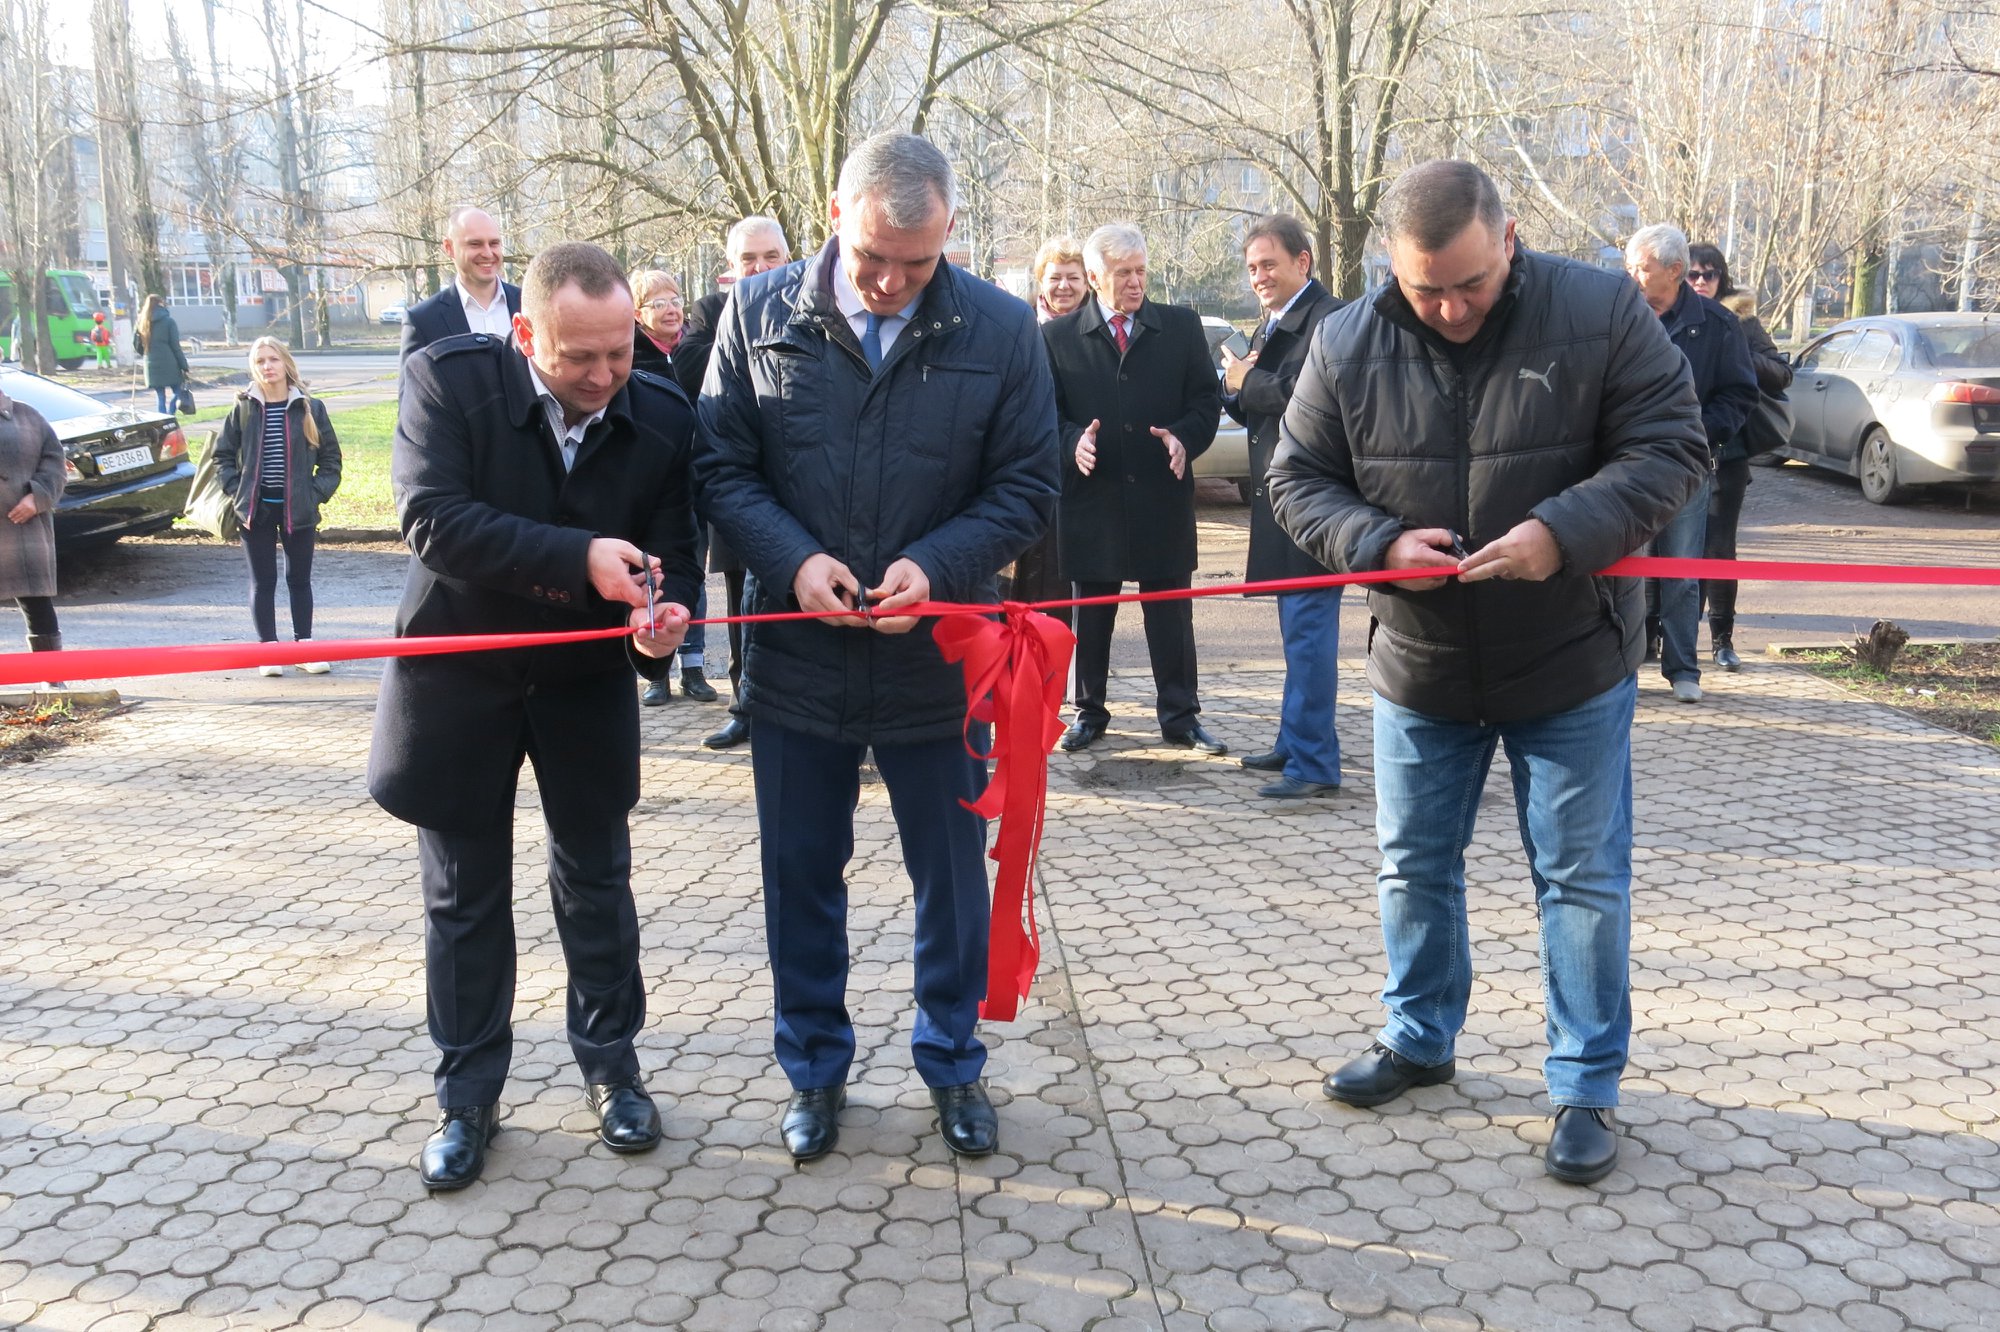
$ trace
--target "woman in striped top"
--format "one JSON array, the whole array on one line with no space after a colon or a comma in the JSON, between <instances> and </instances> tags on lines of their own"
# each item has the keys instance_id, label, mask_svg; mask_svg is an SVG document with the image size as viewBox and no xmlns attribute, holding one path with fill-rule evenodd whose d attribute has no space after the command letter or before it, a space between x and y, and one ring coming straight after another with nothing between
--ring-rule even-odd
<instances>
[{"instance_id":1,"label":"woman in striped top","mask_svg":"<svg viewBox=\"0 0 2000 1332\"><path fill-rule=\"evenodd\" d=\"M320 508L338 488L341 468L339 444L322 402L307 396L294 358L282 342L263 336L249 350L250 385L223 424L215 444L217 478L234 500L250 575L251 613L260 642L277 642L275 603L278 546L283 546L293 632L299 642L312 639L311 568ZM331 669L326 662L308 662L299 669L318 675ZM281 666L260 666L260 675L280 676Z\"/></svg>"}]
</instances>

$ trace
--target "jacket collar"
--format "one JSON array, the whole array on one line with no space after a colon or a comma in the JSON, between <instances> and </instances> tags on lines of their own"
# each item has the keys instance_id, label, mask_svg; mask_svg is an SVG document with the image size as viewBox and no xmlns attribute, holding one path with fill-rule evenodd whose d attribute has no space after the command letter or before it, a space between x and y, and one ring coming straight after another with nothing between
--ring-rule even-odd
<instances>
[{"instance_id":1,"label":"jacket collar","mask_svg":"<svg viewBox=\"0 0 2000 1332\"><path fill-rule=\"evenodd\" d=\"M1097 331L1109 342L1113 337L1100 300L1093 290L1078 309L1079 333L1087 336ZM1129 316L1131 323L1130 339L1135 340L1142 330L1150 329L1157 332L1162 328L1162 321L1156 310L1156 303L1147 297L1138 309Z\"/></svg>"},{"instance_id":2,"label":"jacket collar","mask_svg":"<svg viewBox=\"0 0 2000 1332\"><path fill-rule=\"evenodd\" d=\"M1517 241L1509 275L1501 296L1489 312L1480 330L1471 341L1463 344L1452 343L1420 320L1402 292L1400 285L1392 275L1374 298L1373 309L1388 322L1417 336L1430 346L1460 362L1493 344L1518 304L1534 264L1534 253Z\"/></svg>"},{"instance_id":3,"label":"jacket collar","mask_svg":"<svg viewBox=\"0 0 2000 1332\"><path fill-rule=\"evenodd\" d=\"M268 407L272 405L260 387L253 382L244 392L244 396ZM288 391L283 403L287 408L293 400L302 400L306 395L295 385L288 385Z\"/></svg>"},{"instance_id":4,"label":"jacket collar","mask_svg":"<svg viewBox=\"0 0 2000 1332\"><path fill-rule=\"evenodd\" d=\"M799 286L790 299L794 311L789 323L811 325L859 355L859 344L846 318L840 314L833 292L833 265L839 262L838 238L830 238L820 252L800 265ZM965 321L952 264L941 259L921 298L916 314L888 353L886 361L894 361L908 347L927 337L944 336L964 327Z\"/></svg>"},{"instance_id":5,"label":"jacket collar","mask_svg":"<svg viewBox=\"0 0 2000 1332\"><path fill-rule=\"evenodd\" d=\"M1685 332L1702 323L1707 316L1707 300L1692 288L1684 283L1681 287L1674 303L1662 317L1662 322L1670 336Z\"/></svg>"},{"instance_id":6,"label":"jacket collar","mask_svg":"<svg viewBox=\"0 0 2000 1332\"><path fill-rule=\"evenodd\" d=\"M532 430L540 437L546 437L540 427L546 420L544 409L531 377L527 358L510 338L500 351L502 359L501 375L508 420L519 428ZM629 427L633 420L630 405L630 380L617 391L605 410L601 424ZM578 464L594 444L596 435L586 437L585 446L578 450Z\"/></svg>"},{"instance_id":7,"label":"jacket collar","mask_svg":"<svg viewBox=\"0 0 2000 1332\"><path fill-rule=\"evenodd\" d=\"M1280 333L1296 336L1301 332L1313 306L1326 294L1323 286L1314 278L1310 278L1295 296L1275 325L1267 335L1267 339Z\"/></svg>"}]
</instances>

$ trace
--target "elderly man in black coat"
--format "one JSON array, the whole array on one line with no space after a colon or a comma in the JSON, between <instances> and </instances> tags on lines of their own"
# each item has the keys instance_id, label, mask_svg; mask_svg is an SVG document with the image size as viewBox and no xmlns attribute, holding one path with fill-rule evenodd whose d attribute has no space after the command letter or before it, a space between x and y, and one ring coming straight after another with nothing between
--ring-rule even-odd
<instances>
[{"instance_id":1,"label":"elderly man in black coat","mask_svg":"<svg viewBox=\"0 0 2000 1332\"><path fill-rule=\"evenodd\" d=\"M1130 580L1143 592L1188 588L1198 561L1191 464L1213 441L1221 411L1219 384L1199 317L1193 310L1146 299L1147 253L1144 236L1132 225L1112 224L1094 231L1084 245L1086 275L1095 297L1042 327L1055 378L1064 460L1059 514L1061 566L1079 598L1114 595ZM1144 603L1144 624L1157 693L1156 714L1162 735L1169 743L1214 754L1227 751L1200 723L1191 603L1185 599ZM1061 741L1067 752L1087 748L1102 736L1109 722L1106 691L1116 605L1077 607L1076 718Z\"/></svg>"},{"instance_id":2,"label":"elderly man in black coat","mask_svg":"<svg viewBox=\"0 0 2000 1332\"><path fill-rule=\"evenodd\" d=\"M789 245L781 224L772 217L752 215L735 222L724 239L730 284L790 262ZM730 291L727 286L692 303L676 360L678 378L691 401L699 395ZM732 623L728 627L732 696L729 722L703 740L704 747L716 750L735 748L748 739L749 725L742 698L743 625ZM725 579L727 616L733 620L742 614L746 573L744 563L710 525L708 548L708 571L722 573Z\"/></svg>"},{"instance_id":3,"label":"elderly man in black coat","mask_svg":"<svg viewBox=\"0 0 2000 1332\"><path fill-rule=\"evenodd\" d=\"M429 1011L441 1120L420 1156L423 1182L432 1189L460 1188L479 1176L510 1062L514 967L512 819L521 760L533 763L549 835L548 884L569 973L568 1032L605 1144L615 1151L645 1151L659 1141L658 1113L641 1082L633 1042L645 1019L627 817L638 796L638 724L631 670L657 677L680 642L699 581L687 471L692 409L672 380L630 370L632 305L621 266L597 246L564 242L544 249L527 270L524 308L511 341L477 333L446 339L412 355L404 370L391 474L403 534L413 554L396 628L399 636L553 632L631 626L636 637L390 660L378 695L369 790L389 813L417 826L425 911ZM646 578L664 583L655 608Z\"/></svg>"},{"instance_id":4,"label":"elderly man in black coat","mask_svg":"<svg viewBox=\"0 0 2000 1332\"><path fill-rule=\"evenodd\" d=\"M1224 408L1247 429L1252 481L1250 540L1246 576L1251 582L1317 577L1328 572L1278 525L1272 510L1266 474L1278 443L1280 421L1294 391L1319 322L1344 304L1312 277L1313 257L1310 238L1299 220L1283 213L1261 218L1246 231L1243 247L1247 274L1262 308L1249 356L1240 360L1224 350ZM1286 666L1279 731L1270 750L1241 759L1244 769L1278 774L1258 791L1266 799L1299 799L1337 791L1342 779L1335 715L1341 586L1281 593L1276 597Z\"/></svg>"},{"instance_id":5,"label":"elderly man in black coat","mask_svg":"<svg viewBox=\"0 0 2000 1332\"><path fill-rule=\"evenodd\" d=\"M986 764L967 753L963 677L933 642L930 624L898 612L923 601L994 602L997 572L1042 535L1056 496L1056 421L1048 366L1027 305L941 259L957 207L954 174L940 152L917 136L885 133L858 145L843 165L831 209L833 240L807 260L739 282L725 311L701 400L695 462L698 504L750 569L751 611L810 611L822 619L748 625L744 677L759 824L778 1061L794 1089L780 1131L794 1159L814 1159L833 1148L856 1039L847 1007L846 880L862 761L869 752L889 794L915 898L913 1063L932 1093L946 1145L963 1156L995 1149L998 1122L981 1079L986 1055L975 1026L987 979L989 909L984 820L966 808L986 787ZM868 620L840 612L867 605Z\"/></svg>"},{"instance_id":6,"label":"elderly man in black coat","mask_svg":"<svg viewBox=\"0 0 2000 1332\"><path fill-rule=\"evenodd\" d=\"M521 288L503 281L503 244L498 224L485 210L469 205L458 205L448 213L442 249L455 274L454 283L407 310L402 324L399 361L405 364L414 352L444 338L475 332L503 340L509 335L512 320L521 308Z\"/></svg>"}]
</instances>

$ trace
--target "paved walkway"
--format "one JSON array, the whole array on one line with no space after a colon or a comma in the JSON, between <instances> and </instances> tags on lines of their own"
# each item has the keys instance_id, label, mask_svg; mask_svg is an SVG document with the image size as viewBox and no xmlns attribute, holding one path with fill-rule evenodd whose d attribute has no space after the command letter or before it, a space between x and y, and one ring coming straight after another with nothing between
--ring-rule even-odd
<instances>
[{"instance_id":1,"label":"paved walkway","mask_svg":"<svg viewBox=\"0 0 2000 1332\"><path fill-rule=\"evenodd\" d=\"M907 1053L910 917L882 789L865 786L853 870L853 995L862 1051L839 1154L797 1169L774 1132L785 1088L768 1055L768 1008L747 759L693 748L720 710L679 704L647 714L646 798L633 820L652 1007L641 1056L664 1103L668 1141L651 1156L616 1159L592 1141L562 1034L563 974L545 901L523 892L516 1070L486 1180L460 1196L425 1198L410 1163L427 1129L428 1071L412 836L369 804L360 782L371 702L326 680L144 706L88 746L0 774L0 1326L40 1329L282 1328L1091 1329L1826 1329L1963 1331L2000 1325L2000 761L1994 750L1855 701L1788 669L1757 665L1688 709L1646 680L1639 717L1634 1041L1622 1168L1594 1190L1546 1180L1536 922L1497 774L1469 861L1479 983L1456 1082L1375 1112L1324 1101L1320 1078L1368 1040L1379 982L1365 692L1351 684L1342 706L1349 792L1303 808L1271 808L1232 761L1145 747L1136 682L1126 679L1112 743L1058 763L1046 857L1045 968L1023 1020L990 1031L1004 1154L959 1164L941 1146ZM1208 680L1209 723L1242 751L1269 737L1279 677L1247 672ZM523 883L543 850L523 819Z\"/></svg>"}]
</instances>

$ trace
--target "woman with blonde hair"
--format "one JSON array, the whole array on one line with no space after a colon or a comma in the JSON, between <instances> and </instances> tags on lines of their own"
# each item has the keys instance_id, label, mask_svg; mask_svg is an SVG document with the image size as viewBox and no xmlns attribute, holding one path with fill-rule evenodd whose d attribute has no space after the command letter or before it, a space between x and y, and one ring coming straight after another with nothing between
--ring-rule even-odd
<instances>
[{"instance_id":1,"label":"woman with blonde hair","mask_svg":"<svg viewBox=\"0 0 2000 1332\"><path fill-rule=\"evenodd\" d=\"M338 441L322 402L307 395L293 356L282 342L269 336L257 338L249 350L250 385L223 424L214 446L218 481L234 501L250 576L251 613L260 642L276 642L275 597L277 547L283 545L293 631L298 642L312 638L313 601L310 578L320 509L336 492L342 472ZM324 662L309 662L299 668L308 674L323 674L331 668ZM261 676L279 676L281 666L259 666Z\"/></svg>"},{"instance_id":2,"label":"woman with blonde hair","mask_svg":"<svg viewBox=\"0 0 2000 1332\"><path fill-rule=\"evenodd\" d=\"M664 270L648 269L632 274L631 285L635 307L634 367L676 378L672 358L680 343L685 325L684 299L677 280Z\"/></svg>"},{"instance_id":3,"label":"woman with blonde hair","mask_svg":"<svg viewBox=\"0 0 2000 1332\"><path fill-rule=\"evenodd\" d=\"M182 347L177 323L167 307L165 298L156 293L146 296L135 324L133 340L134 351L145 360L146 384L156 392L159 412L169 413L188 379L189 365Z\"/></svg>"},{"instance_id":4,"label":"woman with blonde hair","mask_svg":"<svg viewBox=\"0 0 2000 1332\"><path fill-rule=\"evenodd\" d=\"M1073 236L1060 235L1045 242L1037 252L1032 266L1038 322L1044 323L1068 313L1081 304L1088 289L1081 245Z\"/></svg>"}]
</instances>

